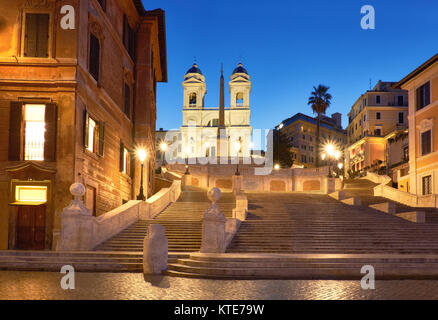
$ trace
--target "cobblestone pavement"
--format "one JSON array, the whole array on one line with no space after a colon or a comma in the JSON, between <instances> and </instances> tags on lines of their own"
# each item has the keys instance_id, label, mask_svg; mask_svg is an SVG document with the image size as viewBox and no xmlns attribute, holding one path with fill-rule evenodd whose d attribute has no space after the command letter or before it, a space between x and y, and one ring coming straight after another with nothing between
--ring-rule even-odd
<instances>
[{"instance_id":1,"label":"cobblestone pavement","mask_svg":"<svg viewBox=\"0 0 438 320\"><path fill-rule=\"evenodd\" d=\"M141 273L76 273L75 290L61 290L60 281L63 275L59 273L43 272L28 272L0 271L0 299L125 299L217 299L221 300L235 299L334 299L438 299L438 281L426 280L422 281L414 280L392 281L384 280L376 281L376 290L362 290L359 281L311 280L212 280L160 277L145 278Z\"/></svg>"}]
</instances>

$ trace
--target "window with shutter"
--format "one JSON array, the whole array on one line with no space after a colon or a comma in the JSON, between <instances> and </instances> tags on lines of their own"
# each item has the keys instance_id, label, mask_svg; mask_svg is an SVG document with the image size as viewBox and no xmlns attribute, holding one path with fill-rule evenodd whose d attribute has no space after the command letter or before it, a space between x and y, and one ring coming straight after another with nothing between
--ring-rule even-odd
<instances>
[{"instance_id":1,"label":"window with shutter","mask_svg":"<svg viewBox=\"0 0 438 320\"><path fill-rule=\"evenodd\" d=\"M57 122L57 106L52 103L46 105L45 114L45 123L44 146L44 161L56 161L56 144Z\"/></svg>"},{"instance_id":2,"label":"window with shutter","mask_svg":"<svg viewBox=\"0 0 438 320\"><path fill-rule=\"evenodd\" d=\"M131 104L131 89L129 85L125 83L124 96L124 112L128 118L130 118Z\"/></svg>"},{"instance_id":3,"label":"window with shutter","mask_svg":"<svg viewBox=\"0 0 438 320\"><path fill-rule=\"evenodd\" d=\"M133 152L130 152L129 156L130 160L130 172L129 174L132 179L134 179L135 167L135 157Z\"/></svg>"},{"instance_id":4,"label":"window with shutter","mask_svg":"<svg viewBox=\"0 0 438 320\"><path fill-rule=\"evenodd\" d=\"M104 148L105 130L105 123L101 121L98 126L98 155L102 157L104 156Z\"/></svg>"},{"instance_id":5,"label":"window with shutter","mask_svg":"<svg viewBox=\"0 0 438 320\"><path fill-rule=\"evenodd\" d=\"M128 20L126 15L124 15L123 26L123 42L126 49L128 50L129 46L129 27Z\"/></svg>"},{"instance_id":6,"label":"window with shutter","mask_svg":"<svg viewBox=\"0 0 438 320\"><path fill-rule=\"evenodd\" d=\"M26 14L25 22L24 57L36 57L47 58L49 55L48 49L49 43L49 28L50 14L30 14Z\"/></svg>"},{"instance_id":7,"label":"window with shutter","mask_svg":"<svg viewBox=\"0 0 438 320\"><path fill-rule=\"evenodd\" d=\"M120 142L120 146L119 161L119 171L122 172L123 172L124 166L124 148L125 150L123 142Z\"/></svg>"},{"instance_id":8,"label":"window with shutter","mask_svg":"<svg viewBox=\"0 0 438 320\"><path fill-rule=\"evenodd\" d=\"M89 63L89 72L97 82L99 79L99 75L100 53L100 45L99 40L95 35L91 33L90 36L90 42Z\"/></svg>"},{"instance_id":9,"label":"window with shutter","mask_svg":"<svg viewBox=\"0 0 438 320\"><path fill-rule=\"evenodd\" d=\"M21 157L22 151L21 153L23 142L22 138L23 116L22 118L23 110L23 104L19 102L11 102L10 109L10 114L9 137L9 142L8 157L9 161L17 161L21 160L22 156Z\"/></svg>"},{"instance_id":10,"label":"window with shutter","mask_svg":"<svg viewBox=\"0 0 438 320\"><path fill-rule=\"evenodd\" d=\"M431 130L428 130L428 131L421 133L421 154L424 155L431 153Z\"/></svg>"},{"instance_id":11,"label":"window with shutter","mask_svg":"<svg viewBox=\"0 0 438 320\"><path fill-rule=\"evenodd\" d=\"M427 82L427 83L423 85L416 90L417 100L417 110L419 110L429 105L430 103L430 82Z\"/></svg>"},{"instance_id":12,"label":"window with shutter","mask_svg":"<svg viewBox=\"0 0 438 320\"><path fill-rule=\"evenodd\" d=\"M134 60L135 56L135 34L134 30L130 27L127 16L125 15L124 15L123 36L123 43L131 58Z\"/></svg>"},{"instance_id":13,"label":"window with shutter","mask_svg":"<svg viewBox=\"0 0 438 320\"><path fill-rule=\"evenodd\" d=\"M403 124L404 122L404 114L403 112L399 112L398 117L399 118L398 121L399 124Z\"/></svg>"},{"instance_id":14,"label":"window with shutter","mask_svg":"<svg viewBox=\"0 0 438 320\"><path fill-rule=\"evenodd\" d=\"M427 195L432 194L432 176L430 175L422 178L422 187L423 195Z\"/></svg>"}]
</instances>

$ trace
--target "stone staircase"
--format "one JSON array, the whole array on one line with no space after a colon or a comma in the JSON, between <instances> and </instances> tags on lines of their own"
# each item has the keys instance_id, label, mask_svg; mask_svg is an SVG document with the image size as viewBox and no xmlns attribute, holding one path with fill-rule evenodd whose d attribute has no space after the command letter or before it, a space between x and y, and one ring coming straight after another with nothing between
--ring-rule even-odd
<instances>
[{"instance_id":1,"label":"stone staircase","mask_svg":"<svg viewBox=\"0 0 438 320\"><path fill-rule=\"evenodd\" d=\"M207 198L205 190L198 188L186 186L188 187L183 187L183 191L179 199L168 207L158 216L153 220L141 220L130 226L114 237L105 242L96 248L97 251L121 251L142 252L143 248L143 240L146 234L149 224L162 224L165 228L169 246L169 252L193 252L200 251L202 231L202 221L203 215L211 203ZM226 217L231 217L233 208L235 207L235 201L233 193L223 193L219 202L219 206Z\"/></svg>"},{"instance_id":2,"label":"stone staircase","mask_svg":"<svg viewBox=\"0 0 438 320\"><path fill-rule=\"evenodd\" d=\"M360 198L362 206L367 206L387 202L394 203L397 213L405 212L418 211L424 211L426 214L426 223L433 223L438 224L438 209L434 208L416 208L405 205L380 196L374 196L373 188L378 185L366 179L355 179L351 180L346 180L344 187L346 194L346 198L355 197Z\"/></svg>"},{"instance_id":3,"label":"stone staircase","mask_svg":"<svg viewBox=\"0 0 438 320\"><path fill-rule=\"evenodd\" d=\"M293 253L322 254L326 253L341 254L361 254L394 253L438 254L438 224L416 224L381 212L365 206L355 207L344 204L325 195L307 194L289 194L285 193L267 194L248 194L249 206L248 219L242 223L239 231L234 238L227 252L234 253Z\"/></svg>"}]
</instances>

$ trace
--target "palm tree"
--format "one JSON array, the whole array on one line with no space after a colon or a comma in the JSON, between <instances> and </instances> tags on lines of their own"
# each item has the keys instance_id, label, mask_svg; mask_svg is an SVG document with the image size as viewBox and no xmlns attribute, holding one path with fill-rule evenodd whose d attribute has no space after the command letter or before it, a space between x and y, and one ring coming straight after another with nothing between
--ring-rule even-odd
<instances>
[{"instance_id":1,"label":"palm tree","mask_svg":"<svg viewBox=\"0 0 438 320\"><path fill-rule=\"evenodd\" d=\"M317 88L314 86L308 101L308 105L312 107L313 112L318 114L317 121L316 144L316 149L315 164L317 168L319 165L319 160L320 138L320 127L321 115L324 114L330 105L332 97L330 93L328 93L329 87L320 84Z\"/></svg>"}]
</instances>

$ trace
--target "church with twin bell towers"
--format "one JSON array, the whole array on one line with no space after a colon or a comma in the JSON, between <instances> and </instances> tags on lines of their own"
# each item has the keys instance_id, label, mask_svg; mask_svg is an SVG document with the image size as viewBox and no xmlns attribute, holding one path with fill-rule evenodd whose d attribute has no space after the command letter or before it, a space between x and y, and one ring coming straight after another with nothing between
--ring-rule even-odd
<instances>
[{"instance_id":1,"label":"church with twin bell towers","mask_svg":"<svg viewBox=\"0 0 438 320\"><path fill-rule=\"evenodd\" d=\"M179 153L180 157L197 158L218 158L225 159L232 157L249 158L251 154L251 142L252 128L250 124L250 113L249 96L251 89L250 75L240 62L234 70L229 81L230 107L225 107L223 67L221 70L219 107L206 107L203 102L207 91L205 78L195 62L184 76L183 87L183 122L180 129L181 137L181 148Z\"/></svg>"}]
</instances>

